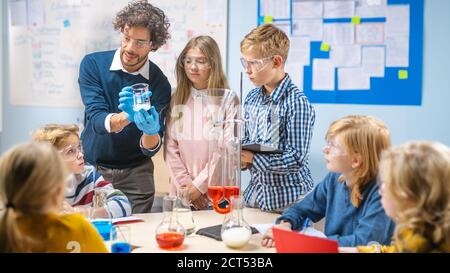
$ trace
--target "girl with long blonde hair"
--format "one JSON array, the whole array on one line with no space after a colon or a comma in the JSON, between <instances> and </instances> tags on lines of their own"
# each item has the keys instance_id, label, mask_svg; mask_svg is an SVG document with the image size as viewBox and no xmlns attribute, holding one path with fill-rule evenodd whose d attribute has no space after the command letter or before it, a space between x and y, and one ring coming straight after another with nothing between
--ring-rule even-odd
<instances>
[{"instance_id":1,"label":"girl with long blonde hair","mask_svg":"<svg viewBox=\"0 0 450 273\"><path fill-rule=\"evenodd\" d=\"M165 138L165 158L171 177L171 194L176 193L177 189L187 187L189 191L189 198L195 208L204 210L208 205L208 199L206 195L208 171L207 167L208 155L207 130L210 125L203 98L213 89L228 89L229 85L224 72L219 48L215 40L209 36L199 36L191 39L179 55L176 66L177 88L172 98L167 117L167 124Z\"/></svg>"},{"instance_id":2,"label":"girl with long blonde hair","mask_svg":"<svg viewBox=\"0 0 450 273\"><path fill-rule=\"evenodd\" d=\"M108 252L100 236L93 226L78 214L57 215L63 203L66 186L66 168L58 152L49 143L29 143L18 145L12 148L3 155L0 160L0 187L1 201L4 207L0 221L0 252Z\"/></svg>"},{"instance_id":3,"label":"girl with long blonde hair","mask_svg":"<svg viewBox=\"0 0 450 273\"><path fill-rule=\"evenodd\" d=\"M434 142L417 141L406 143L386 151L382 154L379 177L380 191L382 197L381 201L386 212L397 223L393 243L389 246L374 245L357 247L359 252L450 252L450 148L440 143Z\"/></svg>"}]
</instances>

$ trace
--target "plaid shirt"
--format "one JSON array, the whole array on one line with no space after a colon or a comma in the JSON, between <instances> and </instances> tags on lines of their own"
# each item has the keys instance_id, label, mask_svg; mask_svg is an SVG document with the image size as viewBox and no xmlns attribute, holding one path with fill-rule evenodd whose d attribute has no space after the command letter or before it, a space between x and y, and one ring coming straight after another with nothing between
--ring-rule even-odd
<instances>
[{"instance_id":1,"label":"plaid shirt","mask_svg":"<svg viewBox=\"0 0 450 273\"><path fill-rule=\"evenodd\" d=\"M251 177L250 183L244 192L244 198L249 204L253 195L256 194L256 200L262 210L271 211L285 208L296 201L302 196L312 190L313 183L310 171L308 158L315 118L315 113L314 109L303 92L298 89L292 82L288 74L286 76L275 90L269 96L265 95L262 87L253 89L247 96L244 103L244 112L245 124L243 144L257 143L271 146L282 150L283 154L268 154L254 153L253 164L250 169Z\"/></svg>"}]
</instances>

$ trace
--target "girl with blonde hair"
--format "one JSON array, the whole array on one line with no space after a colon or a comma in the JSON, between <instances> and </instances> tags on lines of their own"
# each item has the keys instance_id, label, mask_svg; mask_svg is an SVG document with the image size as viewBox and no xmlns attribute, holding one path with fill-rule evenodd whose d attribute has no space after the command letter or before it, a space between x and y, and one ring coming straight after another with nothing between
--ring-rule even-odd
<instances>
[{"instance_id":1,"label":"girl with blonde hair","mask_svg":"<svg viewBox=\"0 0 450 273\"><path fill-rule=\"evenodd\" d=\"M434 142L422 142L418 141L407 143L383 152L380 165L379 181L380 185L381 201L388 216L395 220L397 224L393 242L390 246L373 245L369 246L361 246L357 248L359 252L450 252L450 148L440 143Z\"/></svg>"},{"instance_id":2,"label":"girl with blonde hair","mask_svg":"<svg viewBox=\"0 0 450 273\"><path fill-rule=\"evenodd\" d=\"M390 242L395 225L385 213L381 204L376 180L381 152L390 147L390 137L388 129L382 121L370 116L353 115L345 117L332 123L326 135L327 144L323 149L324 156L327 168L330 172L326 176L305 198L284 211L283 215L277 219L277 227L288 229L300 230L307 218L316 223L325 217L325 228L324 232L328 239L336 240L342 246L356 246L374 241L385 244ZM263 238L262 245L267 246L275 246L271 229Z\"/></svg>"},{"instance_id":3,"label":"girl with blonde hair","mask_svg":"<svg viewBox=\"0 0 450 273\"><path fill-rule=\"evenodd\" d=\"M207 116L203 98L213 89L228 89L229 85L224 72L219 48L215 40L209 36L199 36L191 39L179 55L176 68L177 84L176 91L173 95L167 117L167 125L165 137L165 157L171 177L171 193L175 194L178 188L187 187L189 191L189 198L195 208L202 209L208 207L207 188L208 169L207 171L208 155L207 130L210 124Z\"/></svg>"},{"instance_id":4,"label":"girl with blonde hair","mask_svg":"<svg viewBox=\"0 0 450 273\"><path fill-rule=\"evenodd\" d=\"M74 214L66 215L57 215L63 203L66 184L66 169L58 153L49 143L29 143L18 145L12 148L3 155L0 160L0 187L1 201L5 207L0 223L0 252L108 252L100 236L94 227L89 224L81 215Z\"/></svg>"}]
</instances>

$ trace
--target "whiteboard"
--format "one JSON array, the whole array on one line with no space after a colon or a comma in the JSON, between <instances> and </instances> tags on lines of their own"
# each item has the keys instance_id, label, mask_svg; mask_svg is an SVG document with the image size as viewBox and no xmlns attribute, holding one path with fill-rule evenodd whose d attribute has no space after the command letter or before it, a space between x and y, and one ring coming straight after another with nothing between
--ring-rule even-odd
<instances>
[{"instance_id":1,"label":"whiteboard","mask_svg":"<svg viewBox=\"0 0 450 273\"><path fill-rule=\"evenodd\" d=\"M14 0L10 2L9 42L10 67L10 103L16 105L52 106L61 107L82 107L78 84L79 65L85 54L97 51L116 49L120 46L120 34L113 29L112 22L117 12L127 5L128 1L121 0ZM211 35L219 45L223 60L226 60L227 22L227 0L151 0L151 4L163 10L169 19L171 38L168 43L155 52L151 52L149 58L159 66L168 78L172 86L176 85L175 72L175 67L177 56L191 37L199 35ZM22 14L17 7L26 2L28 13Z\"/></svg>"},{"instance_id":2,"label":"whiteboard","mask_svg":"<svg viewBox=\"0 0 450 273\"><path fill-rule=\"evenodd\" d=\"M3 99L2 101L3 95L3 43L0 43L0 132L2 131L2 127L3 105ZM0 35L2 38L3 41L3 18L5 18L3 15L3 4L4 3L0 2L0 16L1 14L0 23Z\"/></svg>"}]
</instances>

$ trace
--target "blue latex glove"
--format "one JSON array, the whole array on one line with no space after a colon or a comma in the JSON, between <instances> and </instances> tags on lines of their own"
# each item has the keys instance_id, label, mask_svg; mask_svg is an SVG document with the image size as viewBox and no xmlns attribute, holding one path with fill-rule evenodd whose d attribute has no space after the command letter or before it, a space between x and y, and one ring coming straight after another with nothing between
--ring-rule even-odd
<instances>
[{"instance_id":1,"label":"blue latex glove","mask_svg":"<svg viewBox=\"0 0 450 273\"><path fill-rule=\"evenodd\" d=\"M123 88L119 94L119 103L120 103L118 107L119 109L126 113L126 117L130 122L134 122L134 116L136 112L133 108L134 102L132 88L129 86ZM150 97L152 96L152 92L150 90L148 96Z\"/></svg>"},{"instance_id":2,"label":"blue latex glove","mask_svg":"<svg viewBox=\"0 0 450 273\"><path fill-rule=\"evenodd\" d=\"M152 106L148 112L142 109L138 112L135 112L134 117L134 121L139 130L143 132L148 135L153 135L158 134L160 130L159 115L156 110L154 106Z\"/></svg>"},{"instance_id":3,"label":"blue latex glove","mask_svg":"<svg viewBox=\"0 0 450 273\"><path fill-rule=\"evenodd\" d=\"M126 117L130 122L134 122L134 116L135 112L133 109L133 105L134 103L132 90L130 86L128 86L123 88L119 94L119 104L118 108L124 112L125 112L126 116Z\"/></svg>"}]
</instances>

